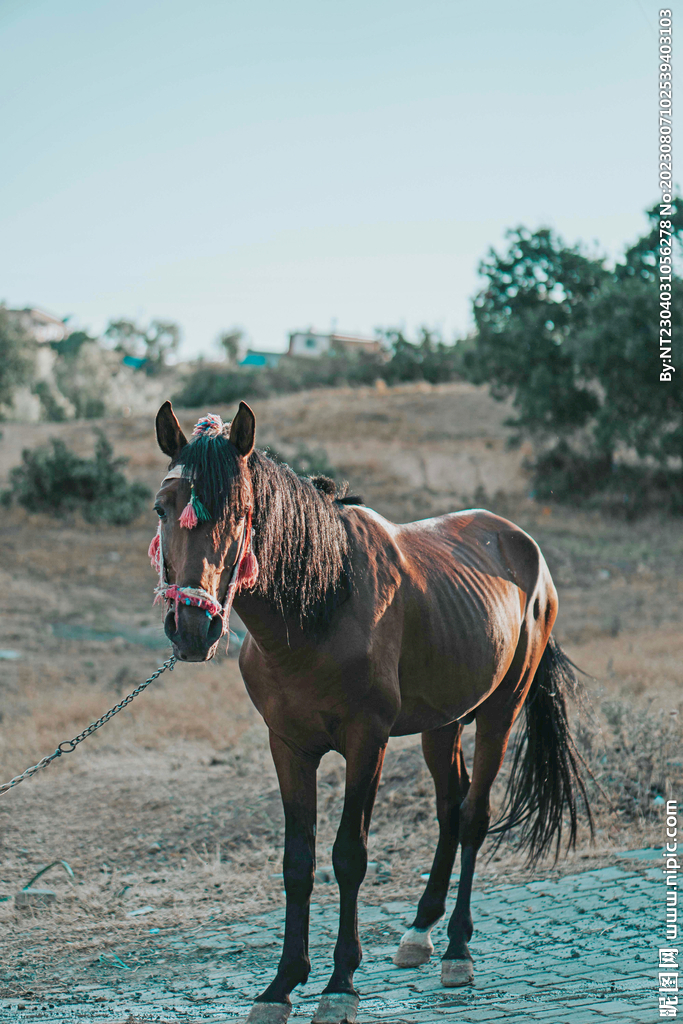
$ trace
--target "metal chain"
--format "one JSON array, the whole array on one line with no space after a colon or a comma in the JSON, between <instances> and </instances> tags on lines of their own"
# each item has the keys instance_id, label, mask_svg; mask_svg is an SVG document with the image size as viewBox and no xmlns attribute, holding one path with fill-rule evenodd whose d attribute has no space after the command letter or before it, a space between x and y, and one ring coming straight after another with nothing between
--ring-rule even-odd
<instances>
[{"instance_id":1,"label":"metal chain","mask_svg":"<svg viewBox=\"0 0 683 1024\"><path fill-rule=\"evenodd\" d=\"M71 740L63 741L52 754L44 757L35 765L28 768L20 775L15 777L5 784L0 785L0 796L4 794L24 780L30 778L63 754L70 753L85 739L105 724L115 715L130 703L156 679L167 670L172 671L177 659L174 654L145 681L129 694L120 702Z\"/></svg>"}]
</instances>

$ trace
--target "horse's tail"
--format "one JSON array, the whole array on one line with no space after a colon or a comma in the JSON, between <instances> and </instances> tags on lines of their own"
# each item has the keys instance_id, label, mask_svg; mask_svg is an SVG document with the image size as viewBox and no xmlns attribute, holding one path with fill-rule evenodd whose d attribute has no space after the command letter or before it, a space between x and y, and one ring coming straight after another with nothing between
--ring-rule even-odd
<instances>
[{"instance_id":1,"label":"horse's tail","mask_svg":"<svg viewBox=\"0 0 683 1024\"><path fill-rule=\"evenodd\" d=\"M551 635L544 651L525 702L525 731L515 750L501 815L490 832L500 834L494 848L498 847L504 833L517 826L521 826L519 847L528 851L529 862L534 863L548 852L555 843L555 860L559 854L565 814L568 818L569 834L567 848L575 846L578 820L577 807L579 796L585 807L592 836L594 827L581 767L587 767L572 738L567 715L566 696L576 697L579 686L573 664Z\"/></svg>"}]
</instances>

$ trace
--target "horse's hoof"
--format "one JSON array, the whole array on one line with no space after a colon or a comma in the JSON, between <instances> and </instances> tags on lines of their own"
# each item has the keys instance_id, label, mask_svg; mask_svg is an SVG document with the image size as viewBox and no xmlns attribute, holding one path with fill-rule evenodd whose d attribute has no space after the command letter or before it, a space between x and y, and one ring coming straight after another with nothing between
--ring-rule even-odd
<instances>
[{"instance_id":1,"label":"horse's hoof","mask_svg":"<svg viewBox=\"0 0 683 1024\"><path fill-rule=\"evenodd\" d=\"M291 1012L291 1005L280 1003L254 1002L247 1018L245 1024L285 1024Z\"/></svg>"},{"instance_id":2,"label":"horse's hoof","mask_svg":"<svg viewBox=\"0 0 683 1024\"><path fill-rule=\"evenodd\" d=\"M322 995L315 1015L311 1024L354 1024L359 1004L359 996L347 993L331 993Z\"/></svg>"},{"instance_id":3,"label":"horse's hoof","mask_svg":"<svg viewBox=\"0 0 683 1024\"><path fill-rule=\"evenodd\" d=\"M394 965L400 968L413 968L428 962L434 949L430 936L431 929L422 929L410 928L403 936L393 959Z\"/></svg>"},{"instance_id":4,"label":"horse's hoof","mask_svg":"<svg viewBox=\"0 0 683 1024\"><path fill-rule=\"evenodd\" d=\"M471 960L448 960L444 959L442 962L441 977L441 984L446 987L457 987L472 984L474 980L473 964Z\"/></svg>"}]
</instances>

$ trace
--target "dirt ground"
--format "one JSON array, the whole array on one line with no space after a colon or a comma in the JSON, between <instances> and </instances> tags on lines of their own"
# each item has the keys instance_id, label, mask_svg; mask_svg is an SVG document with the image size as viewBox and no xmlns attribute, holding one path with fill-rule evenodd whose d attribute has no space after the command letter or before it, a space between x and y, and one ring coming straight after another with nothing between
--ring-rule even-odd
<instances>
[{"instance_id":1,"label":"dirt ground","mask_svg":"<svg viewBox=\"0 0 683 1024\"><path fill-rule=\"evenodd\" d=\"M155 927L165 930L266 912L283 901L280 871L283 818L263 723L248 701L234 656L222 654L207 666L179 665L71 755L0 799L0 930L4 957L0 998L21 997L66 985L85 964L134 950L142 963L148 954L149 917L134 912L153 906ZM658 517L632 524L533 502L522 464L527 452L506 450L505 408L467 384L315 392L255 403L259 441L292 455L300 443L325 450L329 460L378 512L400 522L477 504L511 518L539 540L559 589L561 608L555 635L575 662L591 675L585 682L593 708L575 723L582 751L597 780L591 786L597 825L593 846L583 824L577 851L534 870L538 878L605 863L614 852L661 844L663 801L681 790L683 649L680 599L683 553L680 523ZM130 528L98 527L10 510L0 520L0 781L6 781L85 727L152 672L168 656L159 614L150 604L155 579L145 553L156 522L152 509ZM416 736L391 742L371 831L370 858L378 866L361 891L365 903L418 899L433 853L436 831L431 786ZM119 454L130 456L128 475L156 488L166 464L154 441L152 416L97 423L2 425L0 488L25 448L59 435L82 454L93 451L92 427L103 426ZM320 768L318 863L328 866L343 792L343 761L330 753ZM75 878L56 866L36 884L54 890L58 900L46 911L16 910L13 897L42 867L58 859L67 861ZM493 858L478 865L478 886L531 877L510 842ZM321 882L315 896L321 905L336 900L335 886ZM189 429L197 416L187 411L180 418ZM465 751L471 756L474 732L469 728ZM501 800L505 767L493 796Z\"/></svg>"}]
</instances>

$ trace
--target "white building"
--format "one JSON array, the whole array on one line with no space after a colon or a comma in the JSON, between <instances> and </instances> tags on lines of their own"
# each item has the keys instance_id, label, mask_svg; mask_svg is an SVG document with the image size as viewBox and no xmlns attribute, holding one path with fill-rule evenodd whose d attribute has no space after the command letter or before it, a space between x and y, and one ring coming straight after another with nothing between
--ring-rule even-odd
<instances>
[{"instance_id":1,"label":"white building","mask_svg":"<svg viewBox=\"0 0 683 1024\"><path fill-rule=\"evenodd\" d=\"M369 354L378 354L383 351L381 343L376 339L370 339L356 336L333 333L320 333L310 330L293 332L289 336L288 355L307 358L318 358L334 350L342 350L348 353L357 352L365 352Z\"/></svg>"},{"instance_id":2,"label":"white building","mask_svg":"<svg viewBox=\"0 0 683 1024\"><path fill-rule=\"evenodd\" d=\"M71 332L65 321L41 309L28 307L24 309L12 309L7 311L32 338L40 344L64 340Z\"/></svg>"}]
</instances>

